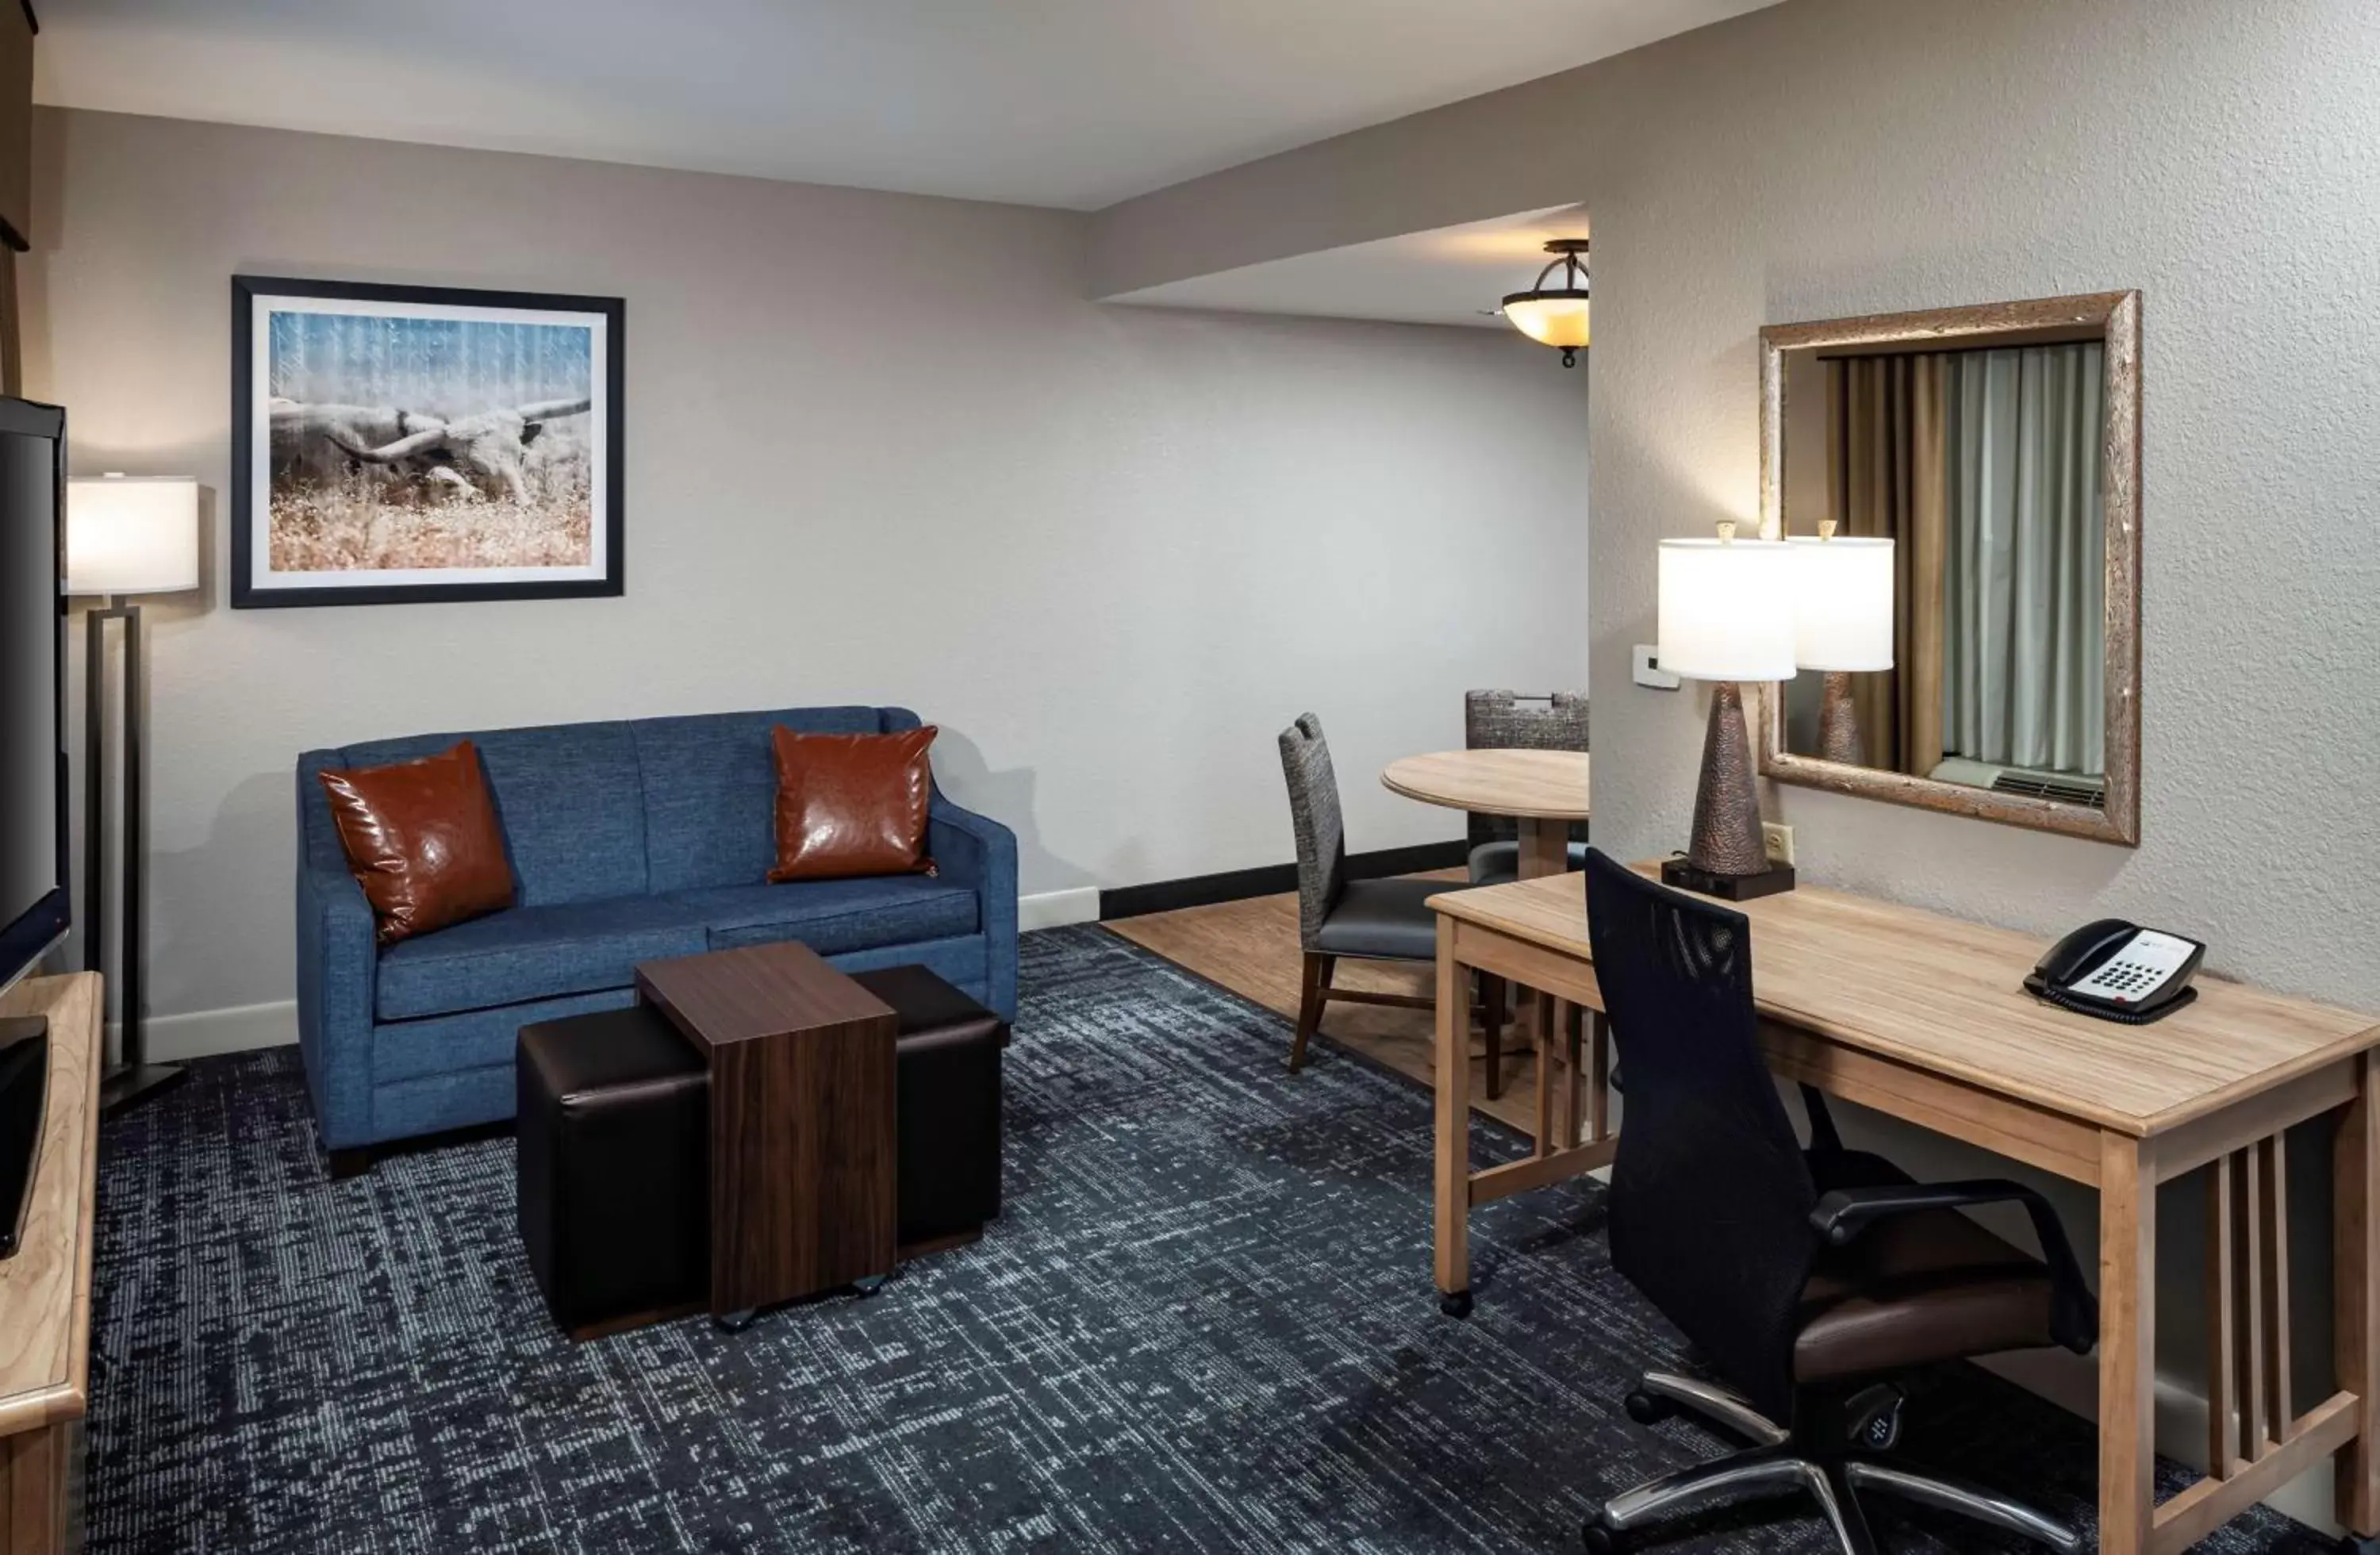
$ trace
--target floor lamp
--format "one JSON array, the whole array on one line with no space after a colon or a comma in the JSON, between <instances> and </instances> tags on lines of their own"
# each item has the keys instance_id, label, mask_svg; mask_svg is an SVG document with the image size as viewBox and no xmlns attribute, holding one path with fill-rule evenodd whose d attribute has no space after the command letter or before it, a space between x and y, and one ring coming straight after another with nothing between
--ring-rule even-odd
<instances>
[{"instance_id":1,"label":"floor lamp","mask_svg":"<svg viewBox=\"0 0 2380 1555\"><path fill-rule=\"evenodd\" d=\"M180 1067L147 1063L144 1037L144 909L141 893L144 838L143 751L146 723L140 605L126 602L127 596L194 590L199 585L199 487L188 478L133 478L115 474L68 481L67 593L96 598L86 613L84 790L85 867L81 914L87 970L104 970L106 929L106 622L123 622L122 726L119 830L119 1060L103 1075L102 1108L119 1110L181 1078Z\"/></svg>"}]
</instances>

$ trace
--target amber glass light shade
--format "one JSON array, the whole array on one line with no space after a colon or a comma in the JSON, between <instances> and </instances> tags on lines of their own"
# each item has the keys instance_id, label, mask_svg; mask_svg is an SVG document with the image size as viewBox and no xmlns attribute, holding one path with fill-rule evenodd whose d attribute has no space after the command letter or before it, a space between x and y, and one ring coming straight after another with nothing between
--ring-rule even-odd
<instances>
[{"instance_id":1,"label":"amber glass light shade","mask_svg":"<svg viewBox=\"0 0 2380 1555\"><path fill-rule=\"evenodd\" d=\"M1540 272L1531 288L1505 296L1500 311L1520 331L1537 343L1560 350L1564 366L1575 366L1576 353L1589 345L1590 310L1588 278L1582 256L1587 252L1588 243L1584 237L1549 240L1544 249L1555 257Z\"/></svg>"},{"instance_id":2,"label":"amber glass light shade","mask_svg":"<svg viewBox=\"0 0 2380 1555\"><path fill-rule=\"evenodd\" d=\"M1585 292L1517 293L1505 298L1503 308L1505 318L1530 338L1548 346L1574 349L1586 347L1590 343L1589 298Z\"/></svg>"}]
</instances>

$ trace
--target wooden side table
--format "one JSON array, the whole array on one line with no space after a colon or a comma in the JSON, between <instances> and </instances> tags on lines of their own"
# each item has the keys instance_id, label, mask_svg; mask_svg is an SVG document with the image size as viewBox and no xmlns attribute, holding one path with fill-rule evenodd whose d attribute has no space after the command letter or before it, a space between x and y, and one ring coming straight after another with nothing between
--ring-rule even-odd
<instances>
[{"instance_id":1,"label":"wooden side table","mask_svg":"<svg viewBox=\"0 0 2380 1555\"><path fill-rule=\"evenodd\" d=\"M642 964L638 971L639 993L704 1055L710 1071L710 1311L724 1325L740 1328L757 1309L846 1285L878 1283L895 1268L897 1180L895 1018L893 1010L802 945L791 942Z\"/></svg>"}]
</instances>

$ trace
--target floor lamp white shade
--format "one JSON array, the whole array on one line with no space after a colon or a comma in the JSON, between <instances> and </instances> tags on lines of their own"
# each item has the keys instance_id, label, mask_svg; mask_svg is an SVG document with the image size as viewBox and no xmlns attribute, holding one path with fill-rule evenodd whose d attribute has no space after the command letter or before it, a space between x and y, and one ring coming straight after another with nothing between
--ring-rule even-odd
<instances>
[{"instance_id":1,"label":"floor lamp white shade","mask_svg":"<svg viewBox=\"0 0 2380 1555\"><path fill-rule=\"evenodd\" d=\"M200 587L200 487L196 480L185 477L134 477L113 474L99 478L78 478L68 481L67 594L80 596L115 596L187 591Z\"/></svg>"},{"instance_id":2,"label":"floor lamp white shade","mask_svg":"<svg viewBox=\"0 0 2380 1555\"><path fill-rule=\"evenodd\" d=\"M1836 537L1791 539L1796 617L1795 662L1800 668L1828 672L1875 672L1894 668L1895 607L1894 541L1887 537Z\"/></svg>"}]
</instances>

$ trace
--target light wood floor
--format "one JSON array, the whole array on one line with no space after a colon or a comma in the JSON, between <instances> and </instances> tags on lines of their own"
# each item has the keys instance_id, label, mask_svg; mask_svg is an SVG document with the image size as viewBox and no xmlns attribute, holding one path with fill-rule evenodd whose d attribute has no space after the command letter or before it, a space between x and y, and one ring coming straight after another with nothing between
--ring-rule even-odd
<instances>
[{"instance_id":1,"label":"light wood floor","mask_svg":"<svg viewBox=\"0 0 2380 1555\"><path fill-rule=\"evenodd\" d=\"M1294 893L1109 921L1106 928L1294 1021L1298 1010L1301 969ZM1308 1049L1308 1065L1347 1061L1332 1046L1351 1050L1429 1086L1434 1074L1433 1018L1429 1011L1333 1002L1325 1008L1319 1040ZM1503 1039L1504 1090L1497 1100L1485 1099L1485 1054L1475 1030L1472 1040L1474 1109L1529 1135L1535 1127L1535 1060L1523 1025L1508 1022ZM1427 994L1435 987L1435 969L1421 966L1342 961L1335 980L1342 986ZM1463 880L1463 871L1451 870L1423 878ZM1289 1043L1283 1033L1284 1063Z\"/></svg>"}]
</instances>

